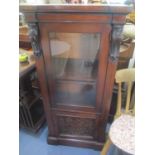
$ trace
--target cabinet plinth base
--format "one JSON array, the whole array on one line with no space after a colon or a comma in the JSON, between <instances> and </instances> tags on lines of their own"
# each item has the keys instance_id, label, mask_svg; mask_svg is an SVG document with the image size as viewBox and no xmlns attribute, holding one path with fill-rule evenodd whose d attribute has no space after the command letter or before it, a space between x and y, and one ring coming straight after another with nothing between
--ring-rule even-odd
<instances>
[{"instance_id":1,"label":"cabinet plinth base","mask_svg":"<svg viewBox=\"0 0 155 155\"><path fill-rule=\"evenodd\" d=\"M47 140L48 144L55 145L61 145L74 146L79 147L92 148L96 150L101 150L103 148L103 144L104 143L90 140L83 140L68 138L56 137L48 136Z\"/></svg>"}]
</instances>

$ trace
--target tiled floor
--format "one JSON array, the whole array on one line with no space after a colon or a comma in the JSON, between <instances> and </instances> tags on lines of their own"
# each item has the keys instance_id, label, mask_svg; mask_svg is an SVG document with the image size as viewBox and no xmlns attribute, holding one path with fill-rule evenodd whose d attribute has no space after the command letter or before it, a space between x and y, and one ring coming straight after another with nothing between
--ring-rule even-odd
<instances>
[{"instance_id":1,"label":"tiled floor","mask_svg":"<svg viewBox=\"0 0 155 155\"><path fill-rule=\"evenodd\" d=\"M46 141L47 135L47 127L46 125L36 134L34 134L23 129L20 129L19 136L19 155L100 155L100 151L95 151L97 150L83 148L73 147L58 145L59 146L52 145L48 145Z\"/></svg>"}]
</instances>

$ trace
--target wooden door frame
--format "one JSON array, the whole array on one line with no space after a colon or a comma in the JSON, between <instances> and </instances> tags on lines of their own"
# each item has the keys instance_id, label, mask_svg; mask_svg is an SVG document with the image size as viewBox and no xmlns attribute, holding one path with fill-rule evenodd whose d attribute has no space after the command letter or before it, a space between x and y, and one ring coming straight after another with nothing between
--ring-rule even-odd
<instances>
[{"instance_id":1,"label":"wooden door frame","mask_svg":"<svg viewBox=\"0 0 155 155\"><path fill-rule=\"evenodd\" d=\"M97 80L97 95L98 93L96 100L97 101L96 108L97 112L102 112L101 109L103 91L105 79L107 63L107 59L109 50L109 37L110 29L111 31L110 25L101 24L97 24L91 23L93 24L80 23L78 25L74 23L65 23L62 27L62 23L39 23L40 32L41 36L41 43L43 51L43 56L46 61L45 62L45 66L46 72L48 79L47 78L49 88L50 98L53 91L52 88L52 86L54 82L52 82L52 70L51 65L52 67L51 60L51 54L49 44L49 35L48 37L49 32L55 32L74 33L99 33L101 34L100 47L99 64ZM83 109L87 111L92 111L92 108L84 108L85 107L79 108L77 106L77 110L83 110ZM52 103L52 97L50 102ZM80 28L79 30L79 26L80 25Z\"/></svg>"}]
</instances>

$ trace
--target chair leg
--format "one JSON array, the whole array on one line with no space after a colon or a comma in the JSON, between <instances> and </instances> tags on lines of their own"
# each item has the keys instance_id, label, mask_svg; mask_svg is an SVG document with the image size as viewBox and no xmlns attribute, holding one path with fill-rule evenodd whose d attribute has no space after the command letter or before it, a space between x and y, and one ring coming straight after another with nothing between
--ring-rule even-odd
<instances>
[{"instance_id":1,"label":"chair leg","mask_svg":"<svg viewBox=\"0 0 155 155\"><path fill-rule=\"evenodd\" d=\"M106 155L112 143L110 139L108 138L101 152L101 155Z\"/></svg>"}]
</instances>

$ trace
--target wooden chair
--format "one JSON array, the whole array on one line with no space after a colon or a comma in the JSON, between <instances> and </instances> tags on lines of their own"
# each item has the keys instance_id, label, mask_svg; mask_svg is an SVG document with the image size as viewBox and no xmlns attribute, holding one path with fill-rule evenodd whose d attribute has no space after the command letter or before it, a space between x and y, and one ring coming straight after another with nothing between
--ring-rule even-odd
<instances>
[{"instance_id":1,"label":"wooden chair","mask_svg":"<svg viewBox=\"0 0 155 155\"><path fill-rule=\"evenodd\" d=\"M117 119L124 114L134 115L135 114L134 110L135 112L134 103L133 105L134 100L134 98L133 100L134 95L131 96L132 86L135 80L135 69L133 68L128 69L130 68L126 69L122 69L117 71L115 76L115 80L118 85L118 90L117 107L115 117L115 119L113 123L111 124L114 124ZM124 83L125 83L127 87L127 93L125 109L122 109L121 92L123 82ZM109 137L106 142L101 152L101 155L106 155L112 143L112 140L109 134ZM130 102L132 105L132 107L130 106ZM132 101L132 103L131 102L129 101ZM111 128L110 129L111 131Z\"/></svg>"},{"instance_id":2,"label":"wooden chair","mask_svg":"<svg viewBox=\"0 0 155 155\"><path fill-rule=\"evenodd\" d=\"M119 58L117 66L117 70L128 68L130 60L133 58L134 49L135 45L135 42L133 41L130 43L122 43L121 48L120 46L120 51Z\"/></svg>"}]
</instances>

